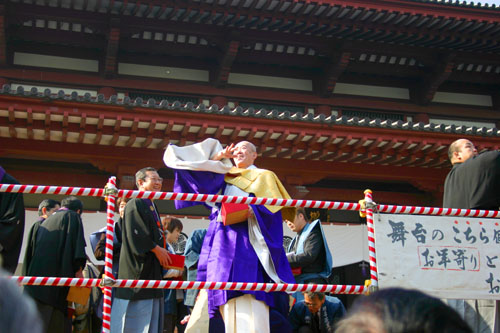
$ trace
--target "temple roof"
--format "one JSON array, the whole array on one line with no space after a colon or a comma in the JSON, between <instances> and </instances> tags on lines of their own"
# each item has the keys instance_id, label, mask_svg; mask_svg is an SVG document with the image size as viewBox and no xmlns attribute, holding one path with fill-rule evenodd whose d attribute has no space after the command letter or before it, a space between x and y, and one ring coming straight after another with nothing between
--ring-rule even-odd
<instances>
[{"instance_id":1,"label":"temple roof","mask_svg":"<svg viewBox=\"0 0 500 333\"><path fill-rule=\"evenodd\" d=\"M459 2L392 0L366 1L343 0L335 1L240 0L93 1L85 0L47 1L23 1L9 0L2 7L4 29L0 31L0 63L6 63L15 51L99 60L99 71L111 78L119 74L118 63L128 63L200 69L209 70L209 82L216 86L226 86L231 73L259 74L313 80L313 91L327 97L333 94L337 82L354 83L370 82L390 86L404 87L411 90L411 99L416 103L427 105L438 90L496 94L500 79L500 12L496 6Z\"/></svg>"}]
</instances>

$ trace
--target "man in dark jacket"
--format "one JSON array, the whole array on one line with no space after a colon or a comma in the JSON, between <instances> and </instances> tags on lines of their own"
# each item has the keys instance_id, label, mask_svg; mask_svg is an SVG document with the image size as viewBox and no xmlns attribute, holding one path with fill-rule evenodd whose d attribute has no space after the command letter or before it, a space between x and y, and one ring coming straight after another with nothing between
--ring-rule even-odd
<instances>
[{"instance_id":1,"label":"man in dark jacket","mask_svg":"<svg viewBox=\"0 0 500 333\"><path fill-rule=\"evenodd\" d=\"M122 225L122 244L120 256L118 279L147 280L162 280L162 266L166 267L171 261L166 248L166 239L159 215L153 202L148 199L140 199L136 198L129 201L126 205ZM163 290L150 288L117 288L113 302L111 317L111 332L150 332L161 333L163 329ZM136 183L139 191L161 191L162 179L154 168L149 167L139 170L136 174Z\"/></svg>"},{"instance_id":2,"label":"man in dark jacket","mask_svg":"<svg viewBox=\"0 0 500 333\"><path fill-rule=\"evenodd\" d=\"M319 219L309 223L309 219L304 208L297 208L296 215L294 221L286 221L289 228L297 234L290 244L288 249L287 258L294 273L296 283L312 283L323 284L327 283L327 277L331 274L332 266L332 257ZM301 292L295 295L298 301L303 299Z\"/></svg>"},{"instance_id":3,"label":"man in dark jacket","mask_svg":"<svg viewBox=\"0 0 500 333\"><path fill-rule=\"evenodd\" d=\"M317 292L306 292L304 295L304 300L296 303L293 307L289 316L289 320L293 328L293 333L333 333L334 331L335 325L344 315L346 311L343 305L339 299L335 297L327 296L323 293Z\"/></svg>"},{"instance_id":4,"label":"man in dark jacket","mask_svg":"<svg viewBox=\"0 0 500 333\"><path fill-rule=\"evenodd\" d=\"M83 209L83 203L76 197L67 197L61 201L61 208L41 223L35 232L30 234L32 240L27 245L25 260L23 264L23 275L30 276L63 277L72 277L83 278L82 270L86 263L85 243L83 227L80 215ZM44 323L47 332L67 332L70 325L67 320L67 303L68 287L52 286L25 286L25 290L35 301Z\"/></svg>"},{"instance_id":5,"label":"man in dark jacket","mask_svg":"<svg viewBox=\"0 0 500 333\"><path fill-rule=\"evenodd\" d=\"M500 151L489 151L478 154L477 150L472 142L466 139L458 139L451 144L448 151L449 160L453 166L446 178L444 188L443 207L448 208L491 210L498 210L500 205ZM497 312L498 304L493 300L459 300L447 300L448 304L464 317L475 332L499 332L500 321Z\"/></svg>"},{"instance_id":6,"label":"man in dark jacket","mask_svg":"<svg viewBox=\"0 0 500 333\"><path fill-rule=\"evenodd\" d=\"M22 193L14 193L0 192L0 264L4 269L13 274L16 270L21 249L24 231L25 219L25 211ZM0 183L5 184L19 184L17 180L11 176L0 166Z\"/></svg>"}]
</instances>

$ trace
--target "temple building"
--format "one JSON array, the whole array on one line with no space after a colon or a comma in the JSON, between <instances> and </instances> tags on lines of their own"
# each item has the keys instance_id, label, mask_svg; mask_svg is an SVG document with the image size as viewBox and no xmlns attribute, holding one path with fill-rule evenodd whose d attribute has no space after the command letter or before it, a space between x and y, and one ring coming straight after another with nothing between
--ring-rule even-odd
<instances>
[{"instance_id":1,"label":"temple building","mask_svg":"<svg viewBox=\"0 0 500 333\"><path fill-rule=\"evenodd\" d=\"M119 188L133 189L135 171L146 166L156 167L165 179L163 191L172 191L173 175L163 164L162 157L166 144L187 145L213 136L225 145L242 140L254 142L259 150L258 166L275 171L293 198L356 202L363 197L363 189L371 188L376 202L402 205L441 206L444 179L450 167L446 149L453 140L464 137L474 142L479 151L500 148L500 9L494 5L461 1L407 0L338 0L314 1L264 0L0 0L0 164L23 184L103 187L110 176L117 176ZM358 215L332 211L321 218L327 222L357 222ZM87 209L104 211L104 200L84 197ZM36 207L41 197L26 194L26 206ZM161 205L162 213L175 213L171 202ZM205 214L193 209L189 214Z\"/></svg>"}]
</instances>

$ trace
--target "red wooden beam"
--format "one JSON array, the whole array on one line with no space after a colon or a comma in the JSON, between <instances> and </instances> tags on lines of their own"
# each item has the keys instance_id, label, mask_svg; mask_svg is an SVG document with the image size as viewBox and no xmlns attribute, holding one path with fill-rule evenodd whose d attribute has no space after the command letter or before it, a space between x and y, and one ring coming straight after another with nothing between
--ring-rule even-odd
<instances>
[{"instance_id":1,"label":"red wooden beam","mask_svg":"<svg viewBox=\"0 0 500 333\"><path fill-rule=\"evenodd\" d=\"M434 68L432 73L429 77L420 87L420 103L426 105L431 102L442 83L448 79L451 75L456 65L454 59L456 55L452 53L441 57L440 61Z\"/></svg>"},{"instance_id":2,"label":"red wooden beam","mask_svg":"<svg viewBox=\"0 0 500 333\"><path fill-rule=\"evenodd\" d=\"M119 21L115 19L112 19L110 28L108 33L108 37L105 55L104 62L104 74L106 78L111 78L115 76L117 72L117 60L120 37Z\"/></svg>"},{"instance_id":3,"label":"red wooden beam","mask_svg":"<svg viewBox=\"0 0 500 333\"><path fill-rule=\"evenodd\" d=\"M240 44L239 40L234 40L232 39L238 36L231 36L231 40L227 43L223 55L220 57L218 66L213 74L212 83L218 86L223 87L227 82L232 65L237 55Z\"/></svg>"},{"instance_id":4,"label":"red wooden beam","mask_svg":"<svg viewBox=\"0 0 500 333\"><path fill-rule=\"evenodd\" d=\"M5 6L4 4L0 4L0 66L6 66L7 64L7 54L6 35L6 25L5 10Z\"/></svg>"}]
</instances>

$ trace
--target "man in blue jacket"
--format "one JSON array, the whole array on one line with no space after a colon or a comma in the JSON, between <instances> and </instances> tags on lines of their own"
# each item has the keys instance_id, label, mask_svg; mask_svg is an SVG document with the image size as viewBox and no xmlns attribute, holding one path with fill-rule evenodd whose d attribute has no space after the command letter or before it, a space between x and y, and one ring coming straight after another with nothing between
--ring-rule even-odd
<instances>
[{"instance_id":1,"label":"man in blue jacket","mask_svg":"<svg viewBox=\"0 0 500 333\"><path fill-rule=\"evenodd\" d=\"M287 258L292 270L295 271L295 279L296 283L303 284L311 283L320 284L326 284L328 278L331 273L333 264L331 254L319 219L310 223L305 210L303 207L297 209L294 221L286 221L289 228L297 234L290 244L288 249ZM293 296L299 301L303 299L302 293L297 293Z\"/></svg>"},{"instance_id":2,"label":"man in blue jacket","mask_svg":"<svg viewBox=\"0 0 500 333\"><path fill-rule=\"evenodd\" d=\"M304 295L304 300L296 303L293 307L289 315L289 322L291 323L294 333L327 333L334 332L335 325L344 315L346 311L343 305L339 299L335 297L327 296L323 293L317 292L306 292Z\"/></svg>"}]
</instances>

